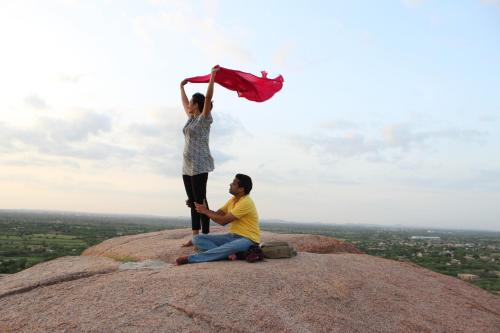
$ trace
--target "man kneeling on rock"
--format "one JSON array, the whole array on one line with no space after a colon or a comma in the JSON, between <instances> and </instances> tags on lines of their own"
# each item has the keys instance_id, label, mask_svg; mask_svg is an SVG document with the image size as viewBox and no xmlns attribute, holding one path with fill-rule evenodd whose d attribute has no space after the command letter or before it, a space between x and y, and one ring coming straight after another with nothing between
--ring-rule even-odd
<instances>
[{"instance_id":1,"label":"man kneeling on rock","mask_svg":"<svg viewBox=\"0 0 500 333\"><path fill-rule=\"evenodd\" d=\"M176 264L179 265L228 259L234 260L236 258L235 254L249 249L251 245L260 243L260 231L258 215L255 205L249 195L252 188L252 181L249 176L241 174L237 174L230 185L229 192L233 197L227 201L225 205L216 212L212 211L207 208L206 203L202 204L195 203L197 212L207 216L213 221L223 226L230 223L230 228L229 233L224 234L196 235L193 239L193 245L201 252L188 256L182 256L176 259Z\"/></svg>"}]
</instances>

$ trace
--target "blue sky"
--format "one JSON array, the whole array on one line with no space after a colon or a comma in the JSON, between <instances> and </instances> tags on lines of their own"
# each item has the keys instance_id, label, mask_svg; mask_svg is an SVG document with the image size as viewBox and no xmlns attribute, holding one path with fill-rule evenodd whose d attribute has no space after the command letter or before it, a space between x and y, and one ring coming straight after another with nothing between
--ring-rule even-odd
<instances>
[{"instance_id":1,"label":"blue sky","mask_svg":"<svg viewBox=\"0 0 500 333\"><path fill-rule=\"evenodd\" d=\"M0 158L1 208L19 208L187 216L183 202L185 195L180 175L183 140L181 129L185 120L180 103L178 84L185 77L206 74L214 64L258 74L263 69L272 77L282 74L286 80L282 91L265 103L252 103L221 87L216 87L211 146L217 168L209 177L208 200L215 206L222 205L228 196L228 185L237 171L251 175L256 186L252 194L262 217L304 222L394 224L500 230L500 116L500 0L445 1L262 1L244 2L222 1L99 1L55 0L51 1L3 1L0 5L0 36L3 52L0 64ZM204 92L206 85L187 85L187 93Z\"/></svg>"}]
</instances>

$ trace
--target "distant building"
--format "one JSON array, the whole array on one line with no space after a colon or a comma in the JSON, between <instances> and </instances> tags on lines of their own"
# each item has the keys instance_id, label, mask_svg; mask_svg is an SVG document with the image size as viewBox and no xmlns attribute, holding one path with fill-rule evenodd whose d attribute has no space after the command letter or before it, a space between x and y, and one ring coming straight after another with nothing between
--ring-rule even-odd
<instances>
[{"instance_id":1,"label":"distant building","mask_svg":"<svg viewBox=\"0 0 500 333\"><path fill-rule=\"evenodd\" d=\"M453 252L449 251L450 250L447 250L440 252L440 255L449 257L453 257Z\"/></svg>"},{"instance_id":2,"label":"distant building","mask_svg":"<svg viewBox=\"0 0 500 333\"><path fill-rule=\"evenodd\" d=\"M411 236L410 239L419 240L419 239L422 240L440 240L440 237L436 236Z\"/></svg>"},{"instance_id":3,"label":"distant building","mask_svg":"<svg viewBox=\"0 0 500 333\"><path fill-rule=\"evenodd\" d=\"M464 281L469 281L469 282L477 280L480 278L478 275L472 274L459 273L458 275L457 273L457 277Z\"/></svg>"}]
</instances>

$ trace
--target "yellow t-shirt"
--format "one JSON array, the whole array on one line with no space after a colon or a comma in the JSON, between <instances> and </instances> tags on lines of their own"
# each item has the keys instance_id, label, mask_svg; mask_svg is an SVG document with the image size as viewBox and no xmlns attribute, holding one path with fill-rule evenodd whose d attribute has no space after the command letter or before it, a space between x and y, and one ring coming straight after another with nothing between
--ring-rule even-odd
<instances>
[{"instance_id":1,"label":"yellow t-shirt","mask_svg":"<svg viewBox=\"0 0 500 333\"><path fill-rule=\"evenodd\" d=\"M226 203L220 210L226 214L230 213L237 219L230 223L230 233L239 235L249 239L257 243L260 243L260 231L258 214L253 201L247 194L235 202L236 198L234 196L226 202Z\"/></svg>"}]
</instances>

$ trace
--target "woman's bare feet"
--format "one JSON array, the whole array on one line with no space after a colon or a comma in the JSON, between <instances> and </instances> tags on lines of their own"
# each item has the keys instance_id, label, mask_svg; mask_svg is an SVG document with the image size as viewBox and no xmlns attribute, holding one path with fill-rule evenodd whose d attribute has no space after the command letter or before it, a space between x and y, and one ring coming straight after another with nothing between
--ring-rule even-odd
<instances>
[{"instance_id":1,"label":"woman's bare feet","mask_svg":"<svg viewBox=\"0 0 500 333\"><path fill-rule=\"evenodd\" d=\"M236 254L232 254L228 256L228 260L229 260L233 261L237 259L237 258Z\"/></svg>"},{"instance_id":2,"label":"woman's bare feet","mask_svg":"<svg viewBox=\"0 0 500 333\"><path fill-rule=\"evenodd\" d=\"M193 246L193 244L192 239L188 240L187 242L183 243L181 247L188 247Z\"/></svg>"}]
</instances>

